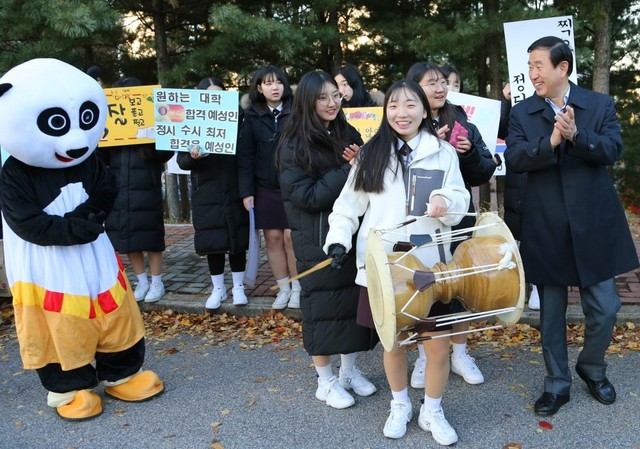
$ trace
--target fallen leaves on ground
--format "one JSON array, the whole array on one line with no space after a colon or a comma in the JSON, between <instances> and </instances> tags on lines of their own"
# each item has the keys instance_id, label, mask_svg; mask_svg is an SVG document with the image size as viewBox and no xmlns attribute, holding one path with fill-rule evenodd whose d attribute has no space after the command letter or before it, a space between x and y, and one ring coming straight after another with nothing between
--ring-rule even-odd
<instances>
[{"instance_id":1,"label":"fallen leaves on ground","mask_svg":"<svg viewBox=\"0 0 640 449\"><path fill-rule=\"evenodd\" d=\"M553 429L553 425L548 421L540 421L539 424L538 423L540 429L545 430L549 430Z\"/></svg>"},{"instance_id":2,"label":"fallen leaves on ground","mask_svg":"<svg viewBox=\"0 0 640 449\"><path fill-rule=\"evenodd\" d=\"M527 324L518 324L506 327L479 332L473 332L469 334L468 341L469 346L488 346L500 348L527 348L533 352L541 352L541 343L539 330ZM623 354L629 351L640 351L640 329L632 322L628 322L623 325L614 327L612 341L606 353L610 354ZM584 342L584 324L567 325L567 345L581 347ZM490 324L485 321L472 324L471 329L485 327Z\"/></svg>"},{"instance_id":3,"label":"fallen leaves on ground","mask_svg":"<svg viewBox=\"0 0 640 449\"><path fill-rule=\"evenodd\" d=\"M519 442L511 442L509 443L502 448L504 449L522 449L522 444Z\"/></svg>"},{"instance_id":4,"label":"fallen leaves on ground","mask_svg":"<svg viewBox=\"0 0 640 449\"><path fill-rule=\"evenodd\" d=\"M299 344L301 340L301 323L293 318L288 317L281 312L269 311L257 316L237 316L226 313L220 314L188 314L178 313L168 309L142 313L147 329L146 338L150 341L166 341L181 335L189 335L201 337L209 344L218 345L223 345L233 341L239 342L240 347L244 349L254 349L269 344L284 342ZM178 349L172 348L166 351L172 353Z\"/></svg>"},{"instance_id":5,"label":"fallen leaves on ground","mask_svg":"<svg viewBox=\"0 0 640 449\"><path fill-rule=\"evenodd\" d=\"M297 320L275 311L269 311L257 316L237 316L226 313L220 314L194 314L178 313L168 308L142 313L147 330L146 337L148 342L153 343L166 342L183 335L200 337L206 345L225 345L233 342L243 349L254 349L275 343L274 351L283 351L300 345L302 340L302 324ZM499 349L512 348L516 349L520 348L535 352L540 352L540 333L537 329L527 324L516 324L511 326L479 332L471 332L468 337L469 347L488 346ZM608 353L622 355L630 351L640 351L640 328L631 321L615 328ZM0 354L4 348L2 341L6 338L15 338L13 310L10 306L1 308L3 325L0 326ZM569 345L580 347L584 344L584 324L567 325L567 340ZM163 350L162 355L172 355L180 350L176 347L170 347ZM471 324L471 329L487 327L490 323L484 321ZM505 358L513 357L509 352L505 352Z\"/></svg>"}]
</instances>

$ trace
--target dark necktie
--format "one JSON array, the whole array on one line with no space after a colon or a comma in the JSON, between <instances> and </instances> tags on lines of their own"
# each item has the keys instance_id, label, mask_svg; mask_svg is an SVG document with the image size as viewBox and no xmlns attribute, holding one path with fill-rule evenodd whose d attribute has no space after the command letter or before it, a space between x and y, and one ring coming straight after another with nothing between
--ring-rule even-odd
<instances>
[{"instance_id":1,"label":"dark necktie","mask_svg":"<svg viewBox=\"0 0 640 449\"><path fill-rule=\"evenodd\" d=\"M405 142L399 150L398 150L400 154L401 154L406 157L407 156L411 153L412 150L410 146L406 143Z\"/></svg>"},{"instance_id":2,"label":"dark necktie","mask_svg":"<svg viewBox=\"0 0 640 449\"><path fill-rule=\"evenodd\" d=\"M281 111L278 109L273 109L273 111L272 111L275 118L276 116L276 119L279 115Z\"/></svg>"}]
</instances>

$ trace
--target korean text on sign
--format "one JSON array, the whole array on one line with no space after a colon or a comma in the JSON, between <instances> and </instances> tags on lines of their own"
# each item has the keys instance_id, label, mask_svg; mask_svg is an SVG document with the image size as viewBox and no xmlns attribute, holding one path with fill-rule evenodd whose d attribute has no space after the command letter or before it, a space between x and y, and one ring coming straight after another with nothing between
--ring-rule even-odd
<instances>
[{"instance_id":1,"label":"korean text on sign","mask_svg":"<svg viewBox=\"0 0 640 449\"><path fill-rule=\"evenodd\" d=\"M195 146L199 146L203 152L212 153L228 154L232 155L236 153L236 146L239 114L238 105L238 91L215 91L162 88L154 90L154 100L156 131L156 146L157 150L178 151L189 151Z\"/></svg>"}]
</instances>

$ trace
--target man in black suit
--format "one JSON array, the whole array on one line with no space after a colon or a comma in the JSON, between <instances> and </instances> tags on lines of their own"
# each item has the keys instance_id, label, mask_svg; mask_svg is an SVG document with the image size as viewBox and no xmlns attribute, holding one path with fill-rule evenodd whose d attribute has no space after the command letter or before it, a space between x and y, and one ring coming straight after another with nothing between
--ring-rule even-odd
<instances>
[{"instance_id":1,"label":"man in black suit","mask_svg":"<svg viewBox=\"0 0 640 449\"><path fill-rule=\"evenodd\" d=\"M614 276L638 268L638 259L624 212L607 169L620 157L623 148L620 129L612 99L608 96L578 87L567 79L573 70L573 55L569 46L560 38L549 36L537 40L529 48L529 76L536 93L513 107L510 118L505 156L508 170L527 173L521 228L521 250L527 281L538 286L541 303L540 327L546 372L543 395L535 402L534 410L538 416L551 416L568 401L572 378L568 363L566 336L567 286L579 286L586 326L584 347L577 360L576 372L586 383L591 394L600 402L611 405L616 399L615 389L606 376L605 352L610 343L617 313L621 303L616 291Z\"/></svg>"}]
</instances>

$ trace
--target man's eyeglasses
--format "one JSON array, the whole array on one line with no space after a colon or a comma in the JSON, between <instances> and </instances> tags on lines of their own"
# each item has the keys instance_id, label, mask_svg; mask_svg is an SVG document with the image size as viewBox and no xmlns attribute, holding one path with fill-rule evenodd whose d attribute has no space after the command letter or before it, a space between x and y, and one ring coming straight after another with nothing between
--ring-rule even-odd
<instances>
[{"instance_id":1,"label":"man's eyeglasses","mask_svg":"<svg viewBox=\"0 0 640 449\"><path fill-rule=\"evenodd\" d=\"M320 95L317 99L318 103L322 106L327 106L330 104L330 100L333 100L334 103L341 103L342 97L343 99L343 94L339 92L336 92L335 94L329 95L324 94Z\"/></svg>"},{"instance_id":2,"label":"man's eyeglasses","mask_svg":"<svg viewBox=\"0 0 640 449\"><path fill-rule=\"evenodd\" d=\"M448 80L444 79L440 79L436 81L431 81L425 84L419 84L424 87L428 87L433 91L437 91L439 87L440 88L444 89L448 89L448 84L449 86Z\"/></svg>"}]
</instances>

